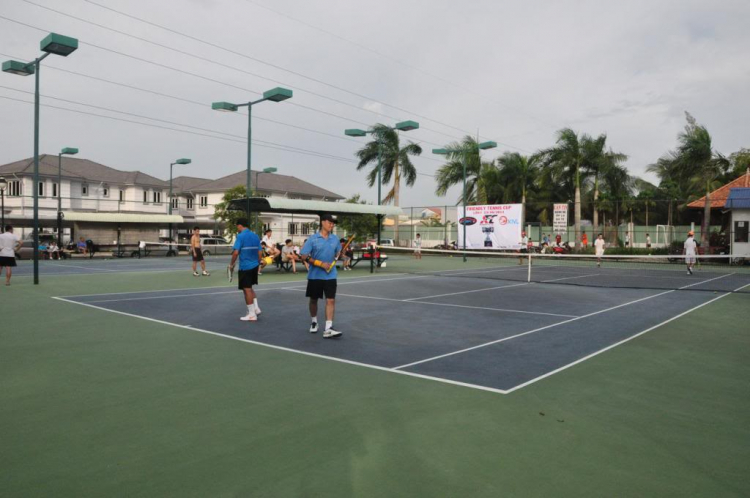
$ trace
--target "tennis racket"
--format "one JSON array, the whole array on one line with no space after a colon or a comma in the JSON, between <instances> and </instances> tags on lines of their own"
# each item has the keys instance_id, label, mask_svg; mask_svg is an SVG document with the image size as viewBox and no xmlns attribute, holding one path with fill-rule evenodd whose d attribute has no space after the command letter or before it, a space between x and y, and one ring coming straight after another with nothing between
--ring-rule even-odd
<instances>
[{"instance_id":1,"label":"tennis racket","mask_svg":"<svg viewBox=\"0 0 750 498\"><path fill-rule=\"evenodd\" d=\"M344 254L353 240L355 236L355 234L351 235L339 254ZM334 260L326 271L328 272L326 273L330 273L332 269L336 266L336 261Z\"/></svg>"},{"instance_id":2,"label":"tennis racket","mask_svg":"<svg viewBox=\"0 0 750 498\"><path fill-rule=\"evenodd\" d=\"M229 282L231 283L233 282L234 272L234 267L230 265L227 268L227 277Z\"/></svg>"}]
</instances>

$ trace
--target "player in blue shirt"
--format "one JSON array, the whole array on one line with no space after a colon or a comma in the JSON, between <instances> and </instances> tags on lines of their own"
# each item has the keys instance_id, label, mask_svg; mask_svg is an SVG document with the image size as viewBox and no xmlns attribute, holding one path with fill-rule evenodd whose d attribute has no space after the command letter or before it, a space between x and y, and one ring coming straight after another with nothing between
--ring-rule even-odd
<instances>
[{"instance_id":1,"label":"player in blue shirt","mask_svg":"<svg viewBox=\"0 0 750 498\"><path fill-rule=\"evenodd\" d=\"M309 309L312 322L309 332L315 334L318 330L317 314L318 308L318 300L326 296L326 323L323 338L338 338L343 334L333 328L333 323L335 308L335 297L337 285L337 270L335 265L341 246L338 237L332 233L336 220L329 214L322 214L320 218L320 230L308 239L300 252L302 260L310 263L306 295L309 299Z\"/></svg>"},{"instance_id":2,"label":"player in blue shirt","mask_svg":"<svg viewBox=\"0 0 750 498\"><path fill-rule=\"evenodd\" d=\"M258 303L257 297L252 287L258 284L258 277L259 261L262 256L260 241L259 237L248 228L248 222L246 218L241 218L237 220L237 227L238 233L233 247L233 251L230 266L233 269L239 256L238 288L243 291L247 308L247 315L240 318L243 321L257 321L257 317L261 312Z\"/></svg>"}]
</instances>

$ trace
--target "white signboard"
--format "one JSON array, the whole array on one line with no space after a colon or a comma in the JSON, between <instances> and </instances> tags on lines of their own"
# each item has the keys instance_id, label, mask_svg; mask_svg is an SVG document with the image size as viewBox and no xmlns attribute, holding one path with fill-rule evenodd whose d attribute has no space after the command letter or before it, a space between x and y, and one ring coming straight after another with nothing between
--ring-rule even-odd
<instances>
[{"instance_id":1,"label":"white signboard","mask_svg":"<svg viewBox=\"0 0 750 498\"><path fill-rule=\"evenodd\" d=\"M554 204L553 219L553 232L556 234L566 234L568 225L568 204L564 203Z\"/></svg>"},{"instance_id":2,"label":"white signboard","mask_svg":"<svg viewBox=\"0 0 750 498\"><path fill-rule=\"evenodd\" d=\"M521 249L521 204L504 204L502 205L488 205L466 206L466 211L464 215L463 206L457 208L459 220L458 231L458 247L463 249L463 239L464 225L466 229L466 249Z\"/></svg>"}]
</instances>

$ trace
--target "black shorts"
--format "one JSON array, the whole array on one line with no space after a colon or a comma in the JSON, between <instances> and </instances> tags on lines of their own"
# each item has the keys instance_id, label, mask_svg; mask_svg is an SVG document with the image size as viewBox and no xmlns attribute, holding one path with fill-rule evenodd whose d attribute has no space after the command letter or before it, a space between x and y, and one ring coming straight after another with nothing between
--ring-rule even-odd
<instances>
[{"instance_id":1,"label":"black shorts","mask_svg":"<svg viewBox=\"0 0 750 498\"><path fill-rule=\"evenodd\" d=\"M15 257L0 257L0 267L13 267L17 266L16 260Z\"/></svg>"},{"instance_id":2,"label":"black shorts","mask_svg":"<svg viewBox=\"0 0 750 498\"><path fill-rule=\"evenodd\" d=\"M197 251L193 250L191 250L193 262L197 262L205 260L204 259L202 249L200 249Z\"/></svg>"},{"instance_id":3,"label":"black shorts","mask_svg":"<svg viewBox=\"0 0 750 498\"><path fill-rule=\"evenodd\" d=\"M310 279L307 284L306 297L313 299L321 299L325 295L325 299L335 299L337 284L337 280L335 279L324 280L320 279Z\"/></svg>"},{"instance_id":4,"label":"black shorts","mask_svg":"<svg viewBox=\"0 0 750 498\"><path fill-rule=\"evenodd\" d=\"M242 289L251 288L255 285L258 285L258 273L259 267L256 267L250 270L240 270L238 273L238 289Z\"/></svg>"}]
</instances>

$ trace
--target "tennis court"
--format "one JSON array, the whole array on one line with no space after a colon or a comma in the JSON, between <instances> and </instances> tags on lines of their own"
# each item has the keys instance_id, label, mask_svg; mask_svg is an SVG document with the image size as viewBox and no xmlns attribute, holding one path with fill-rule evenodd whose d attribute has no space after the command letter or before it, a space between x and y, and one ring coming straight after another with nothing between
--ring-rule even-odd
<instances>
[{"instance_id":1,"label":"tennis court","mask_svg":"<svg viewBox=\"0 0 750 498\"><path fill-rule=\"evenodd\" d=\"M429 258L419 261L393 250L385 267L370 274L366 264L339 275L336 326L345 333L339 341L308 333L304 273L265 271L258 292L262 313L257 323L239 322L245 306L236 285L226 282L226 256L212 256L206 261L212 277L193 277L187 257L40 261L41 286L31 285L31 264L21 261L11 287L3 288L1 421L5 427L1 462L10 494L100 495L443 496L582 496L742 496L748 489L743 470L750 455L746 428L749 337L741 325L750 321L747 267L704 264L690 277L679 264L607 261L598 269L593 261L535 261L529 274L528 261Z\"/></svg>"}]
</instances>

